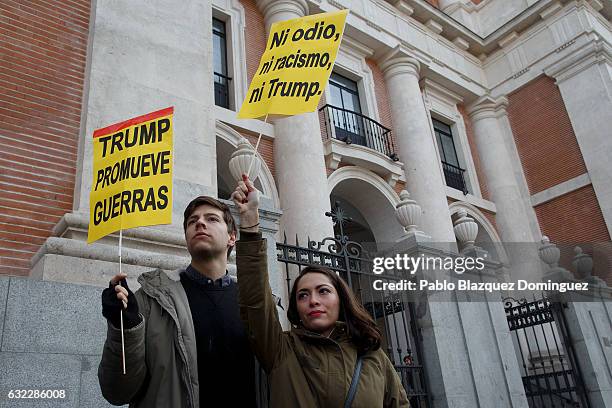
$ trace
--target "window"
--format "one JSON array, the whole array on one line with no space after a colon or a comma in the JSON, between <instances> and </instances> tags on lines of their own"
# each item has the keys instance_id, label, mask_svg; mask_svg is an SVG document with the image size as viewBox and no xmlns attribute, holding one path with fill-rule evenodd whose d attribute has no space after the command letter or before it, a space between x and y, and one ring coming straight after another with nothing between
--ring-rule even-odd
<instances>
[{"instance_id":1,"label":"window","mask_svg":"<svg viewBox=\"0 0 612 408\"><path fill-rule=\"evenodd\" d=\"M229 82L231 79L228 75L226 32L225 23L219 19L213 18L213 52L214 58L213 62L214 80L215 104L222 107L229 109L230 102L229 93Z\"/></svg>"},{"instance_id":2,"label":"window","mask_svg":"<svg viewBox=\"0 0 612 408\"><path fill-rule=\"evenodd\" d=\"M446 184L450 187L460 190L465 194L468 192L464 177L465 169L461 168L459 162L450 126L433 118L432 120L435 134L444 173Z\"/></svg>"},{"instance_id":3,"label":"window","mask_svg":"<svg viewBox=\"0 0 612 408\"><path fill-rule=\"evenodd\" d=\"M367 145L366 140L363 121L361 113L357 83L336 73L332 73L329 81L330 89L333 120L337 139L365 146Z\"/></svg>"}]
</instances>

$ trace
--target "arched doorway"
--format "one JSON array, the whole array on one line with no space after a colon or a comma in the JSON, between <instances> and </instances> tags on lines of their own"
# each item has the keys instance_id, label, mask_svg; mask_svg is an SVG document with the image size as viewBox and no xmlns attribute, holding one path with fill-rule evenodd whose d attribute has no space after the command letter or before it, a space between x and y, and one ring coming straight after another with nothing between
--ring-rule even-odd
<instances>
[{"instance_id":1,"label":"arched doorway","mask_svg":"<svg viewBox=\"0 0 612 408\"><path fill-rule=\"evenodd\" d=\"M394 283L410 277L394 271L373 274L372 261L377 256L393 256L394 251L402 251L401 239L406 233L396 218L395 207L400 200L398 195L387 182L372 172L355 166L346 166L335 171L328 179L331 205L336 216L334 230L337 237L345 235L347 240L341 242L344 248L349 248L354 241L363 251L345 263L350 266L345 273L351 287L361 303L375 320L383 336L382 347L387 353L399 373L410 400L412 406L425 407L429 404L420 340L418 333L418 320L414 301L405 290L385 290L375 282ZM339 223L338 219L351 219L351 222ZM342 216L338 217L339 210Z\"/></svg>"}]
</instances>

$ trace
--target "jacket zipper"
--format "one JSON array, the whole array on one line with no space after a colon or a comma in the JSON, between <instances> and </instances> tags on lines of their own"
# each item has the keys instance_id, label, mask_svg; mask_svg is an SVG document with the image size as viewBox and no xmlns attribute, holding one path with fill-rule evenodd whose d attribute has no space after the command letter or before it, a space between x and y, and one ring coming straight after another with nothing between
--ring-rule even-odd
<instances>
[{"instance_id":1,"label":"jacket zipper","mask_svg":"<svg viewBox=\"0 0 612 408\"><path fill-rule=\"evenodd\" d=\"M180 325L178 319L172 311L170 307L166 306L164 301L161 299L161 295L160 291L147 285L141 285L144 292L157 301L160 306L162 310L166 310L166 311L171 317L174 321L177 328L177 331L182 333L180 329ZM185 382L189 391L189 398L191 407L196 408L194 402L193 394L193 390L191 384L191 374L187 358L187 354L185 349L183 343L180 338L178 339L179 351L182 359L187 373L187 380L184 379ZM176 333L178 338L178 333Z\"/></svg>"}]
</instances>

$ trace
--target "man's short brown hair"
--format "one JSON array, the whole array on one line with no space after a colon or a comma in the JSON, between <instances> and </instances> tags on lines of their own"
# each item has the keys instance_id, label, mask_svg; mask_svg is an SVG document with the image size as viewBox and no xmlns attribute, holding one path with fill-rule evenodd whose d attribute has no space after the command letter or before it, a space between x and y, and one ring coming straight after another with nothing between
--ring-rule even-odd
<instances>
[{"instance_id":1,"label":"man's short brown hair","mask_svg":"<svg viewBox=\"0 0 612 408\"><path fill-rule=\"evenodd\" d=\"M208 196L199 196L192 200L187 206L184 212L183 229L186 231L188 220L197 207L204 205L208 205L222 211L224 220L227 226L227 230L230 235L233 233L236 234L237 230L235 222L231 214L231 212L228 206L215 198ZM233 247L229 247L227 253L228 259Z\"/></svg>"}]
</instances>

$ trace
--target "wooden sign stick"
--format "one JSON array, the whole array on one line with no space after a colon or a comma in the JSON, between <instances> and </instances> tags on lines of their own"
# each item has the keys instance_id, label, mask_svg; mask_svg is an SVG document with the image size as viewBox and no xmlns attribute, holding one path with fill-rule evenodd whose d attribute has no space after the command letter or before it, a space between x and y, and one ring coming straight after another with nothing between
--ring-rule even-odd
<instances>
[{"instance_id":1,"label":"wooden sign stick","mask_svg":"<svg viewBox=\"0 0 612 408\"><path fill-rule=\"evenodd\" d=\"M247 175L250 179L251 177L250 173L253 163L258 151L258 147L261 140L262 132L260 132L257 140L254 153L251 159L247 173ZM267 123L268 115L267 113L264 120L264 123Z\"/></svg>"},{"instance_id":2,"label":"wooden sign stick","mask_svg":"<svg viewBox=\"0 0 612 408\"><path fill-rule=\"evenodd\" d=\"M121 338L122 358L122 362L123 374L126 374L125 351L124 333L123 312L123 306L120 311L120 322ZM122 272L122 229L120 229L119 240L119 274L123 273ZM121 281L119 281L119 285L121 286Z\"/></svg>"}]
</instances>

